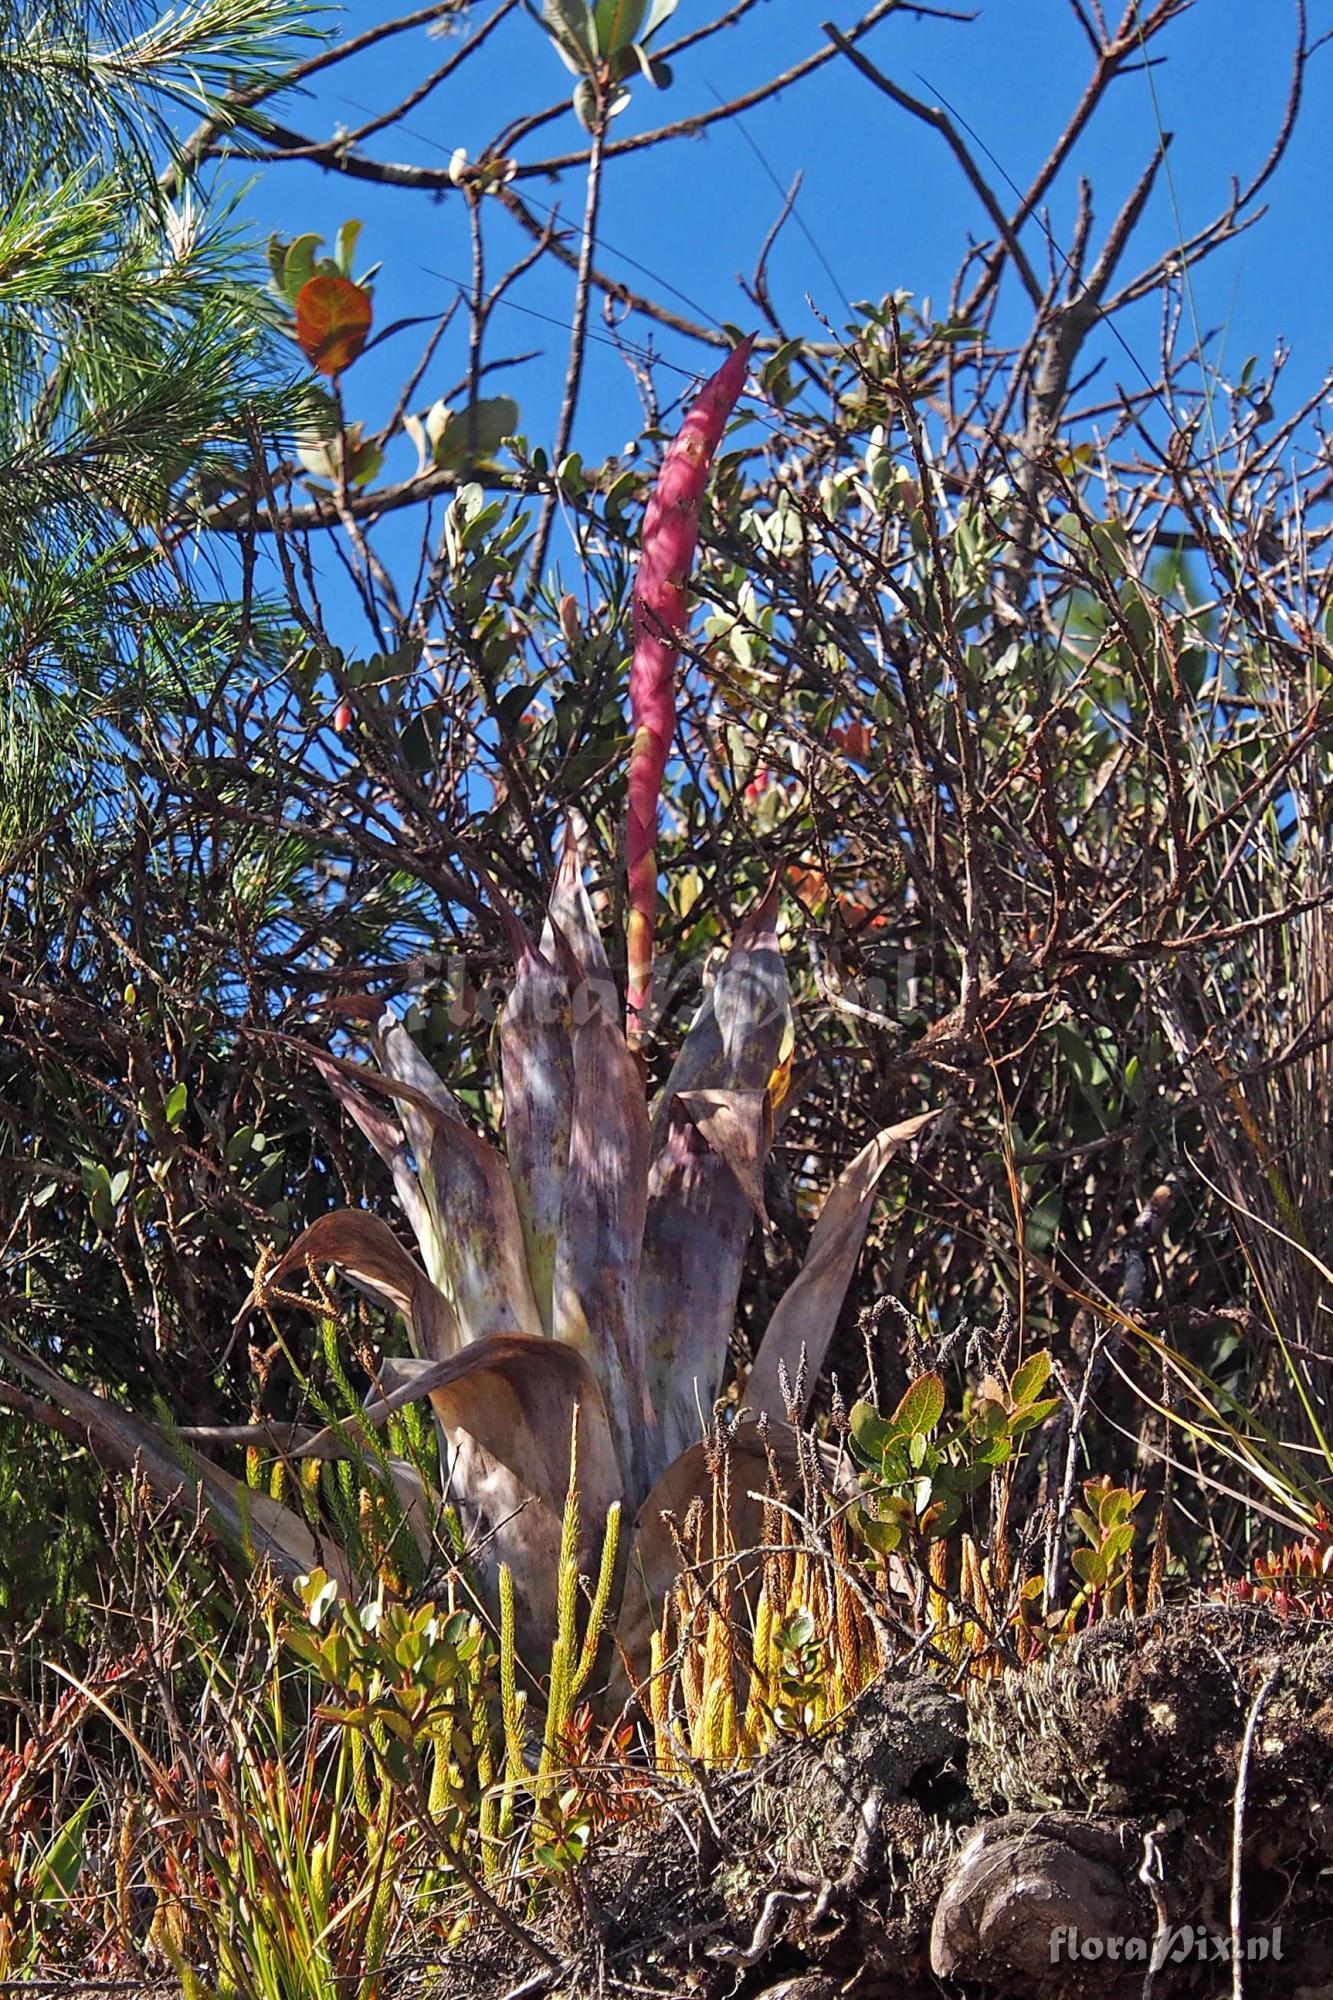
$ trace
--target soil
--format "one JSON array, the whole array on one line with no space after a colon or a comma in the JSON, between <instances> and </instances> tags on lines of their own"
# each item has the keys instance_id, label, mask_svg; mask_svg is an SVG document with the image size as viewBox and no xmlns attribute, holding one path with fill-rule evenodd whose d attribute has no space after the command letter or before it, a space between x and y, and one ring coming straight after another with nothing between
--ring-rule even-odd
<instances>
[{"instance_id":1,"label":"soil","mask_svg":"<svg viewBox=\"0 0 1333 2000\"><path fill-rule=\"evenodd\" d=\"M482 1916L430 1990L461 2000L581 2000L630 1994L667 2000L927 2000L1138 2000L1231 2000L1237 1939L1248 2000L1333 2000L1333 1623L1303 1617L1285 1622L1259 1606L1207 1604L1102 1624L1034 1668L952 1694L936 1679L885 1676L820 1740L785 1746L752 1770L658 1792L655 1809L603 1834L568 1895L520 1940ZM1239 1819L1238 1926L1233 1926L1231 1891Z\"/></svg>"}]
</instances>

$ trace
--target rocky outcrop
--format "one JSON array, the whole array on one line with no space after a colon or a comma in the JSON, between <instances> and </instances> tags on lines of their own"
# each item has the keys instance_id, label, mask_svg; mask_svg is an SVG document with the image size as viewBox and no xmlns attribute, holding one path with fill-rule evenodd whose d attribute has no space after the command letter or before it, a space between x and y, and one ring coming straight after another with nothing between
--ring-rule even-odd
<instances>
[{"instance_id":1,"label":"rocky outcrop","mask_svg":"<svg viewBox=\"0 0 1333 2000\"><path fill-rule=\"evenodd\" d=\"M1247 1995L1327 1995L1333 1930L1333 1624L1282 1621L1253 1606L1207 1605L1102 1625L1036 1667L954 1693L936 1679L886 1675L820 1740L787 1745L753 1770L657 1791L654 1811L604 1837L569 1897L542 1915L539 1941L560 1968L543 1968L481 1924L445 1973L444 1992L459 1996L636 1994L723 2000L828 2000L845 1990L860 1999L1067 2000L1230 1996L1237 1949ZM1232 1923L1233 1849L1240 1854L1238 1922Z\"/></svg>"}]
</instances>

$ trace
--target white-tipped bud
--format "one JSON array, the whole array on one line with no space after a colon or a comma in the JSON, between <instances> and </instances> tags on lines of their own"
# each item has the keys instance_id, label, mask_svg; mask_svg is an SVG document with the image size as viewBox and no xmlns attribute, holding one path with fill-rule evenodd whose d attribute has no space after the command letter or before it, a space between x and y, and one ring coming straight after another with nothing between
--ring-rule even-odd
<instances>
[{"instance_id":1,"label":"white-tipped bud","mask_svg":"<svg viewBox=\"0 0 1333 2000\"><path fill-rule=\"evenodd\" d=\"M465 147L460 146L454 150L450 160L448 171L450 181L457 187L461 187L467 175L468 163L468 155Z\"/></svg>"}]
</instances>

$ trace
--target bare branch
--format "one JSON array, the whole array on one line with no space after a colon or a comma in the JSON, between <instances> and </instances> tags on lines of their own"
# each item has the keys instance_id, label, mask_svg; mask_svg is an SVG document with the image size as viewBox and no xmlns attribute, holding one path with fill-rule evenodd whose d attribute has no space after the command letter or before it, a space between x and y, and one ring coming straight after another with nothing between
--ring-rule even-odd
<instances>
[{"instance_id":1,"label":"bare branch","mask_svg":"<svg viewBox=\"0 0 1333 2000\"><path fill-rule=\"evenodd\" d=\"M872 83L901 108L936 131L945 139L1007 248L1034 305L1041 307L1044 294L1017 236L1005 216L996 197L947 114L937 106L929 106L901 88L873 64L831 22L820 24L834 46Z\"/></svg>"}]
</instances>

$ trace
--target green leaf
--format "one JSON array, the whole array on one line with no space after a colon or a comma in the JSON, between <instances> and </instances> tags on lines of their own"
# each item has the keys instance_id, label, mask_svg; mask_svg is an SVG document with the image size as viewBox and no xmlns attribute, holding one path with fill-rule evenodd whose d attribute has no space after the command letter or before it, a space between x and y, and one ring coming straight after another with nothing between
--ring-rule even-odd
<instances>
[{"instance_id":1,"label":"green leaf","mask_svg":"<svg viewBox=\"0 0 1333 2000\"><path fill-rule=\"evenodd\" d=\"M346 426L347 484L358 489L373 480L383 463L383 454L372 440L363 438L360 422ZM342 445L337 438L312 438L297 443L296 455L310 478L336 485Z\"/></svg>"},{"instance_id":2,"label":"green leaf","mask_svg":"<svg viewBox=\"0 0 1333 2000\"><path fill-rule=\"evenodd\" d=\"M1082 1581L1090 1587L1103 1588L1108 1581L1109 1571L1105 1558L1099 1551L1091 1549L1077 1549L1071 1556L1072 1566Z\"/></svg>"},{"instance_id":3,"label":"green leaf","mask_svg":"<svg viewBox=\"0 0 1333 2000\"><path fill-rule=\"evenodd\" d=\"M900 1522L889 1519L877 1519L866 1517L861 1524L861 1533L867 1544L879 1554L893 1554L900 1546L903 1538L903 1528Z\"/></svg>"},{"instance_id":4,"label":"green leaf","mask_svg":"<svg viewBox=\"0 0 1333 2000\"><path fill-rule=\"evenodd\" d=\"M317 1568L298 1580L298 1591L311 1625L317 1629L338 1598L338 1587L323 1568Z\"/></svg>"},{"instance_id":5,"label":"green leaf","mask_svg":"<svg viewBox=\"0 0 1333 2000\"><path fill-rule=\"evenodd\" d=\"M989 1439L1008 1430L1010 1421L1010 1414L999 1401L989 1396L976 1398L971 1407L969 1420L974 1439L979 1440Z\"/></svg>"},{"instance_id":6,"label":"green leaf","mask_svg":"<svg viewBox=\"0 0 1333 2000\"><path fill-rule=\"evenodd\" d=\"M225 1149L225 1157L228 1164L235 1166L243 1162L250 1154L256 1135L254 1126L244 1126L232 1135Z\"/></svg>"},{"instance_id":7,"label":"green leaf","mask_svg":"<svg viewBox=\"0 0 1333 2000\"><path fill-rule=\"evenodd\" d=\"M597 52L605 59L632 45L643 22L648 0L596 0L592 18L592 32Z\"/></svg>"},{"instance_id":8,"label":"green leaf","mask_svg":"<svg viewBox=\"0 0 1333 2000\"><path fill-rule=\"evenodd\" d=\"M790 375L790 368L793 361L802 351L804 343L797 338L783 343L775 353L761 366L759 377L764 392L784 404L791 399L794 391Z\"/></svg>"},{"instance_id":9,"label":"green leaf","mask_svg":"<svg viewBox=\"0 0 1333 2000\"><path fill-rule=\"evenodd\" d=\"M1097 1511L1100 1524L1105 1529L1127 1520L1137 1507L1143 1496L1126 1488L1113 1488L1098 1501Z\"/></svg>"},{"instance_id":10,"label":"green leaf","mask_svg":"<svg viewBox=\"0 0 1333 2000\"><path fill-rule=\"evenodd\" d=\"M1121 521L1109 520L1105 522L1094 522L1088 532L1093 547L1103 564L1110 578L1120 580L1127 574L1130 543L1128 532Z\"/></svg>"},{"instance_id":11,"label":"green leaf","mask_svg":"<svg viewBox=\"0 0 1333 2000\"><path fill-rule=\"evenodd\" d=\"M504 738L510 738L524 713L539 692L540 682L520 682L510 689L501 697L496 706L496 722Z\"/></svg>"},{"instance_id":12,"label":"green leaf","mask_svg":"<svg viewBox=\"0 0 1333 2000\"><path fill-rule=\"evenodd\" d=\"M808 1609L801 1607L779 1626L775 1636L776 1642L780 1650L789 1652L801 1650L813 1641L816 1630L814 1618Z\"/></svg>"},{"instance_id":13,"label":"green leaf","mask_svg":"<svg viewBox=\"0 0 1333 2000\"><path fill-rule=\"evenodd\" d=\"M670 86L673 74L669 65L664 61L654 58L640 40L622 49L611 59L613 73L618 81L632 77L637 70L652 87L662 90Z\"/></svg>"},{"instance_id":14,"label":"green leaf","mask_svg":"<svg viewBox=\"0 0 1333 2000\"><path fill-rule=\"evenodd\" d=\"M296 1627L289 1626L284 1629L283 1638L287 1648L306 1664L321 1665L323 1658L322 1647L314 1634Z\"/></svg>"},{"instance_id":15,"label":"green leaf","mask_svg":"<svg viewBox=\"0 0 1333 2000\"><path fill-rule=\"evenodd\" d=\"M611 56L628 47L640 29L648 0L596 0L592 13L592 40L600 57Z\"/></svg>"},{"instance_id":16,"label":"green leaf","mask_svg":"<svg viewBox=\"0 0 1333 2000\"><path fill-rule=\"evenodd\" d=\"M890 1430L894 1436L927 1434L935 1428L943 1414L946 1400L943 1380L937 1373L929 1372L917 1378L907 1389L891 1419Z\"/></svg>"},{"instance_id":17,"label":"green leaf","mask_svg":"<svg viewBox=\"0 0 1333 2000\"><path fill-rule=\"evenodd\" d=\"M181 1123L188 1105L188 1088L184 1081L177 1081L166 1094L163 1105L164 1116L168 1125L174 1129Z\"/></svg>"},{"instance_id":18,"label":"green leaf","mask_svg":"<svg viewBox=\"0 0 1333 2000\"><path fill-rule=\"evenodd\" d=\"M1018 1407L1031 1403L1039 1396L1049 1378L1052 1362L1049 1350L1039 1350L1028 1357L1015 1373L1010 1386L1012 1401Z\"/></svg>"},{"instance_id":19,"label":"green leaf","mask_svg":"<svg viewBox=\"0 0 1333 2000\"><path fill-rule=\"evenodd\" d=\"M1100 1551L1109 1568L1114 1568L1129 1554L1133 1546L1136 1532L1133 1522L1126 1522L1114 1528L1104 1537Z\"/></svg>"},{"instance_id":20,"label":"green leaf","mask_svg":"<svg viewBox=\"0 0 1333 2000\"><path fill-rule=\"evenodd\" d=\"M94 1791L88 1794L61 1828L39 1861L34 1872L39 1896L44 1901L67 1899L73 1894L85 1857L83 1830L99 1795Z\"/></svg>"},{"instance_id":21,"label":"green leaf","mask_svg":"<svg viewBox=\"0 0 1333 2000\"><path fill-rule=\"evenodd\" d=\"M1061 1398L1053 1397L1029 1404L1014 1412L1009 1424L1010 1435L1017 1437L1040 1425L1060 1406Z\"/></svg>"},{"instance_id":22,"label":"green leaf","mask_svg":"<svg viewBox=\"0 0 1333 2000\"><path fill-rule=\"evenodd\" d=\"M1049 1248L1059 1228L1062 1211L1062 1195L1058 1189L1050 1192L1034 1205L1026 1219L1025 1236L1028 1249L1035 1255L1044 1255Z\"/></svg>"},{"instance_id":23,"label":"green leaf","mask_svg":"<svg viewBox=\"0 0 1333 2000\"><path fill-rule=\"evenodd\" d=\"M885 1452L896 1443L896 1434L868 1401L858 1401L850 1411L849 1426L852 1445L857 1454L869 1465L876 1466L882 1462Z\"/></svg>"},{"instance_id":24,"label":"green leaf","mask_svg":"<svg viewBox=\"0 0 1333 2000\"><path fill-rule=\"evenodd\" d=\"M127 1190L130 1176L127 1170L122 1170L113 1177L105 1166L98 1162L84 1160L80 1163L84 1188L93 1222L103 1234L110 1234L115 1224L115 1210Z\"/></svg>"},{"instance_id":25,"label":"green leaf","mask_svg":"<svg viewBox=\"0 0 1333 2000\"><path fill-rule=\"evenodd\" d=\"M519 406L511 397L484 398L456 412L446 412L438 419L432 440L432 459L436 466L459 470L495 459L504 439L515 434L519 420ZM430 432L433 410L426 426Z\"/></svg>"},{"instance_id":26,"label":"green leaf","mask_svg":"<svg viewBox=\"0 0 1333 2000\"><path fill-rule=\"evenodd\" d=\"M1010 1455L1006 1438L991 1441L987 1448L991 1458L979 1457L971 1464L947 1468L947 1482L950 1489L963 1496L975 1492L988 1483L995 1464L1004 1464Z\"/></svg>"},{"instance_id":27,"label":"green leaf","mask_svg":"<svg viewBox=\"0 0 1333 2000\"><path fill-rule=\"evenodd\" d=\"M1013 1453L1012 1428L1006 1427L985 1438L975 1451L975 1460L978 1467L993 1468L1007 1464Z\"/></svg>"},{"instance_id":28,"label":"green leaf","mask_svg":"<svg viewBox=\"0 0 1333 2000\"><path fill-rule=\"evenodd\" d=\"M268 240L267 259L273 286L278 291L285 291L284 275L285 262L290 246L289 240L274 232Z\"/></svg>"},{"instance_id":29,"label":"green leaf","mask_svg":"<svg viewBox=\"0 0 1333 2000\"><path fill-rule=\"evenodd\" d=\"M282 289L293 306L302 287L314 276L317 252L324 240L321 234L307 232L294 240L287 248L283 263Z\"/></svg>"},{"instance_id":30,"label":"green leaf","mask_svg":"<svg viewBox=\"0 0 1333 2000\"><path fill-rule=\"evenodd\" d=\"M343 223L335 234L334 259L340 274L350 280L352 276L352 262L356 245L362 226L361 221L353 219Z\"/></svg>"}]
</instances>

